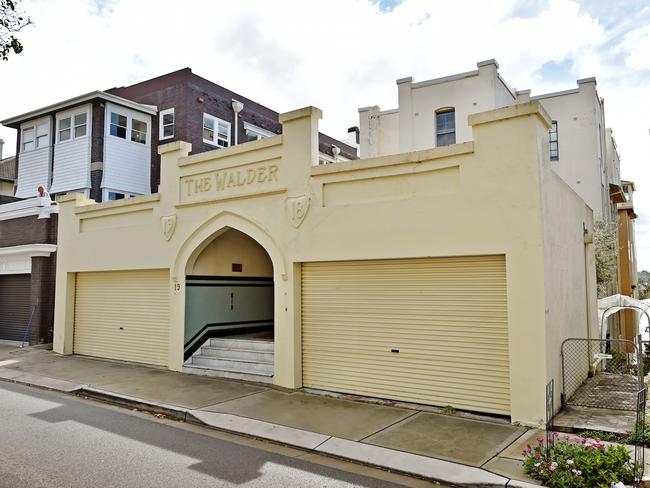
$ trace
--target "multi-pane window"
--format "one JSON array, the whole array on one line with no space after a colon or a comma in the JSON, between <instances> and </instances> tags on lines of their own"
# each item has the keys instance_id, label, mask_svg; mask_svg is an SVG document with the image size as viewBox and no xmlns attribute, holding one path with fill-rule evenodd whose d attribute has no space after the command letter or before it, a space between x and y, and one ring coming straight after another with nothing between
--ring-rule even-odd
<instances>
[{"instance_id":1,"label":"multi-pane window","mask_svg":"<svg viewBox=\"0 0 650 488\"><path fill-rule=\"evenodd\" d=\"M552 121L552 125L549 132L550 150L550 160L555 161L559 160L558 132L558 127L556 121Z\"/></svg>"},{"instance_id":2,"label":"multi-pane window","mask_svg":"<svg viewBox=\"0 0 650 488\"><path fill-rule=\"evenodd\" d=\"M74 137L76 138L85 136L87 133L87 113L82 113L74 116Z\"/></svg>"},{"instance_id":3,"label":"multi-pane window","mask_svg":"<svg viewBox=\"0 0 650 488\"><path fill-rule=\"evenodd\" d=\"M59 142L62 142L71 139L71 118L67 117L59 120L59 127L58 131L59 137Z\"/></svg>"},{"instance_id":4,"label":"multi-pane window","mask_svg":"<svg viewBox=\"0 0 650 488\"><path fill-rule=\"evenodd\" d=\"M37 124L23 128L22 131L22 150L23 152L47 146L49 145L49 122L42 122L44 123Z\"/></svg>"},{"instance_id":5,"label":"multi-pane window","mask_svg":"<svg viewBox=\"0 0 650 488\"><path fill-rule=\"evenodd\" d=\"M126 139L127 129L127 117L119 113L111 112L110 127L110 135L124 139Z\"/></svg>"},{"instance_id":6,"label":"multi-pane window","mask_svg":"<svg viewBox=\"0 0 650 488\"><path fill-rule=\"evenodd\" d=\"M44 147L49 145L49 123L44 123L36 125L36 148Z\"/></svg>"},{"instance_id":7,"label":"multi-pane window","mask_svg":"<svg viewBox=\"0 0 650 488\"><path fill-rule=\"evenodd\" d=\"M134 118L132 121L131 137L131 141L146 144L147 127L147 123Z\"/></svg>"},{"instance_id":8,"label":"multi-pane window","mask_svg":"<svg viewBox=\"0 0 650 488\"><path fill-rule=\"evenodd\" d=\"M209 144L222 147L228 147L230 144L230 123L204 113L203 120L203 141Z\"/></svg>"},{"instance_id":9,"label":"multi-pane window","mask_svg":"<svg viewBox=\"0 0 650 488\"><path fill-rule=\"evenodd\" d=\"M455 110L451 108L437 110L435 115L436 121L436 147L450 145L456 143L455 124Z\"/></svg>"},{"instance_id":10,"label":"multi-pane window","mask_svg":"<svg viewBox=\"0 0 650 488\"><path fill-rule=\"evenodd\" d=\"M87 133L87 114L86 112L62 118L58 122L58 141L63 142L75 138L79 138L85 136Z\"/></svg>"},{"instance_id":11,"label":"multi-pane window","mask_svg":"<svg viewBox=\"0 0 650 488\"><path fill-rule=\"evenodd\" d=\"M174 108L169 108L171 109L164 110L160 112L160 118L159 116L160 123L159 140L166 139L174 137L175 121L175 115Z\"/></svg>"},{"instance_id":12,"label":"multi-pane window","mask_svg":"<svg viewBox=\"0 0 650 488\"><path fill-rule=\"evenodd\" d=\"M32 127L27 128L23 129L22 134L22 148L23 152L35 149L35 127Z\"/></svg>"}]
</instances>

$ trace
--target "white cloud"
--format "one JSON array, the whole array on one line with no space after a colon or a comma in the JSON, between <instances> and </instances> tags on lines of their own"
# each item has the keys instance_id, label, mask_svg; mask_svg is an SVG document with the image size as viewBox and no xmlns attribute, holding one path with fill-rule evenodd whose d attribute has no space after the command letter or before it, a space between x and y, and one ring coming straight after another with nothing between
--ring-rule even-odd
<instances>
[{"instance_id":1,"label":"white cloud","mask_svg":"<svg viewBox=\"0 0 650 488\"><path fill-rule=\"evenodd\" d=\"M628 54L625 60L625 65L634 70L650 70L650 24L631 31L627 34L623 43L623 46L628 49Z\"/></svg>"},{"instance_id":2,"label":"white cloud","mask_svg":"<svg viewBox=\"0 0 650 488\"><path fill-rule=\"evenodd\" d=\"M621 11L620 25L606 28L571 0L533 2L534 9L522 18L510 16L526 6L515 0L497 2L405 0L387 13L371 0L291 1L248 0L244 2L210 2L203 0L27 0L22 4L36 24L24 32L25 53L1 64L2 88L0 95L0 119L89 91L124 85L188 66L196 73L281 112L312 104L325 110L321 128L333 136L343 136L349 126L357 124L357 107L376 104L389 109L397 105L396 79L407 76L422 80L473 69L477 61L495 57L501 65L501 72L510 85L540 93L574 87L577 78L597 75L599 93L606 98L608 125L614 127L624 165L623 176L637 181L637 207L642 267L650 267L650 213L649 157L650 97L647 89L650 65L650 25L624 21L628 13ZM539 70L546 62L570 59L572 72L566 83L541 78ZM0 135L11 149L15 145L14 131L0 128Z\"/></svg>"}]
</instances>

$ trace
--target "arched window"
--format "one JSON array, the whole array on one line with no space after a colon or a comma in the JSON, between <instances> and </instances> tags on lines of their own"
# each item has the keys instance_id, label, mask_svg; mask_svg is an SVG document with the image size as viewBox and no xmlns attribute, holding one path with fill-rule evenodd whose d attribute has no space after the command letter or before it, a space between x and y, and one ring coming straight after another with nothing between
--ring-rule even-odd
<instances>
[{"instance_id":1,"label":"arched window","mask_svg":"<svg viewBox=\"0 0 650 488\"><path fill-rule=\"evenodd\" d=\"M455 110L452 106L451 108L443 108L436 111L436 147L450 145L456 143L455 124Z\"/></svg>"}]
</instances>

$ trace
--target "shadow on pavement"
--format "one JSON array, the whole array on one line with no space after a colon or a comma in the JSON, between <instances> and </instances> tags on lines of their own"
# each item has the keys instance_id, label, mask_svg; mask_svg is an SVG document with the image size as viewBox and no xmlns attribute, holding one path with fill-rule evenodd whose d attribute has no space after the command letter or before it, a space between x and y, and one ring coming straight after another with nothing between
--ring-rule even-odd
<instances>
[{"instance_id":1,"label":"shadow on pavement","mask_svg":"<svg viewBox=\"0 0 650 488\"><path fill-rule=\"evenodd\" d=\"M187 431L171 426L153 422L90 404L74 398L63 397L56 394L10 384L4 384L0 387L17 393L26 394L42 400L52 400L51 396L56 396L56 401L61 406L29 415L32 417L50 423L72 421L179 454L200 460L201 461L188 467L211 477L236 484L242 484L261 477L263 465L269 462L342 481L361 487L373 488L377 487L396 488L400 486L388 482L341 471L293 458Z\"/></svg>"}]
</instances>

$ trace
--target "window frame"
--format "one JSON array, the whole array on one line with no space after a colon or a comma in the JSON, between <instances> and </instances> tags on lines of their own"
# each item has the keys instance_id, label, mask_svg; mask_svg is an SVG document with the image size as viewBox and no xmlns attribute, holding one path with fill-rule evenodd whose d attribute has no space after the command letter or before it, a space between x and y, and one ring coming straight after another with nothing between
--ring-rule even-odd
<instances>
[{"instance_id":1,"label":"window frame","mask_svg":"<svg viewBox=\"0 0 650 488\"><path fill-rule=\"evenodd\" d=\"M115 201L119 200L132 198L140 195L136 194L109 188L102 188L102 202ZM118 195L122 195L122 198L115 198L111 199L110 196L111 194Z\"/></svg>"},{"instance_id":2,"label":"window frame","mask_svg":"<svg viewBox=\"0 0 650 488\"><path fill-rule=\"evenodd\" d=\"M212 146L219 148L226 148L231 147L231 127L232 127L230 122L224 120L204 112L202 122L202 138L203 142ZM213 140L206 139L204 136L204 132L206 128L205 122L206 118L211 119L215 124L213 129L211 129L213 132ZM219 128L218 124L221 122L227 126L227 140L225 140L226 146L219 144L219 141L224 139L219 137Z\"/></svg>"},{"instance_id":3,"label":"window frame","mask_svg":"<svg viewBox=\"0 0 650 488\"><path fill-rule=\"evenodd\" d=\"M175 113L175 109L176 108L172 107L159 112L159 140L171 139L175 137L175 120L176 122ZM164 124L164 116L170 114L172 115L172 124ZM164 128L169 126L173 127L172 128L172 135L164 135Z\"/></svg>"},{"instance_id":4,"label":"window frame","mask_svg":"<svg viewBox=\"0 0 650 488\"><path fill-rule=\"evenodd\" d=\"M129 116L116 110L112 108L111 109L108 114L108 135L115 138L124 140L130 142L129 135ZM112 126L124 128L124 138L116 134L112 134ZM119 125L119 116L124 117L125 121L125 126ZM118 115L118 123L113 123L113 114Z\"/></svg>"},{"instance_id":5,"label":"window frame","mask_svg":"<svg viewBox=\"0 0 650 488\"><path fill-rule=\"evenodd\" d=\"M139 118L131 117L131 127L129 132L130 134L130 141L140 144L147 145L147 138L149 130L149 126L148 122L140 120ZM134 121L144 125L144 131L134 128ZM144 138L141 140L134 140L134 133L140 134L144 134Z\"/></svg>"},{"instance_id":6,"label":"window frame","mask_svg":"<svg viewBox=\"0 0 650 488\"><path fill-rule=\"evenodd\" d=\"M153 117L149 114L142 112L125 108L116 104L112 103L106 105L105 120L105 137L110 137L133 145L149 147L151 143L151 132L153 128ZM134 120L145 124L146 128L144 135L144 142L132 140L134 130L133 125ZM124 138L117 135L111 134L111 126L121 127L125 127L125 136ZM112 123L112 114L126 118L126 125L124 126ZM135 132L143 132L136 129Z\"/></svg>"},{"instance_id":7,"label":"window frame","mask_svg":"<svg viewBox=\"0 0 650 488\"><path fill-rule=\"evenodd\" d=\"M250 123L244 121L243 124L244 130L246 135L255 134L258 138L255 140L260 140L266 138L275 136L276 134L268 130L262 128ZM247 142L255 142L253 141L244 141Z\"/></svg>"},{"instance_id":8,"label":"window frame","mask_svg":"<svg viewBox=\"0 0 650 488\"><path fill-rule=\"evenodd\" d=\"M20 153L25 153L51 146L51 119L48 117L34 120L20 126ZM25 132L27 132L32 130L32 138L26 142L33 144L33 146L29 149L25 149ZM39 128L43 127L47 128L46 129L45 133L39 134ZM38 141L44 137L45 139L45 144L40 145Z\"/></svg>"},{"instance_id":9,"label":"window frame","mask_svg":"<svg viewBox=\"0 0 650 488\"><path fill-rule=\"evenodd\" d=\"M64 144L88 137L90 132L89 129L89 121L90 117L88 109L84 108L83 110L74 110L76 109L69 110L56 114L55 128L56 130L56 144ZM76 124L76 118L82 115L85 115L85 123L81 124ZM76 136L77 129L81 127L85 127L85 131L84 135ZM61 131L69 131L69 136L67 139L61 140ZM69 125L66 129L61 129L61 121L69 120Z\"/></svg>"},{"instance_id":10,"label":"window frame","mask_svg":"<svg viewBox=\"0 0 650 488\"><path fill-rule=\"evenodd\" d=\"M92 108L88 105L80 105L82 106L73 107L57 113L54 118L54 142L56 145L60 144L64 144L86 138L90 136L92 129ZM70 135L67 139L61 140L61 132L66 130L70 131ZM61 129L61 122L65 120L70 120L70 125L65 129ZM81 115L85 116L85 122L82 124L78 124L76 120ZM80 136L76 135L80 127L84 127L84 134Z\"/></svg>"},{"instance_id":11,"label":"window frame","mask_svg":"<svg viewBox=\"0 0 650 488\"><path fill-rule=\"evenodd\" d=\"M456 126L455 107L442 107L434 111L435 129L436 144L435 147L443 147L455 144L457 143L456 132ZM454 124L453 129L439 129L439 121L438 117L448 113L453 113L453 118ZM446 144L439 144L439 138L449 135L449 134L453 134L453 142Z\"/></svg>"},{"instance_id":12,"label":"window frame","mask_svg":"<svg viewBox=\"0 0 650 488\"><path fill-rule=\"evenodd\" d=\"M551 127L549 130L549 153L550 161L559 161L559 143L558 124L556 120L551 120ZM555 134L555 140L553 140L553 134ZM555 151L555 155L553 154Z\"/></svg>"}]
</instances>

